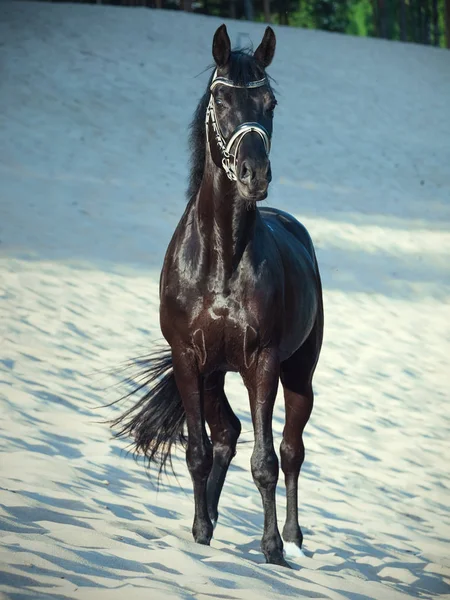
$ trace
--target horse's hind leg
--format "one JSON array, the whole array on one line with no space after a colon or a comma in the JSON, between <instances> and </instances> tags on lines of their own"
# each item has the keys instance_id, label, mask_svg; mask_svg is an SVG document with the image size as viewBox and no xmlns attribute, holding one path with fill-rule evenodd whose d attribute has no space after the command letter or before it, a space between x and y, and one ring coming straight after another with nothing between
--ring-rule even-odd
<instances>
[{"instance_id":1,"label":"horse's hind leg","mask_svg":"<svg viewBox=\"0 0 450 600\"><path fill-rule=\"evenodd\" d=\"M304 460L305 450L302 437L303 431L309 419L313 406L313 399L312 378L320 349L321 337L313 330L311 336L300 349L286 361L282 363L280 377L284 390L286 414L286 422L280 449L281 459L281 465L285 478L287 503L286 520L283 530L284 549L287 556L296 557L303 555L301 548L303 540L303 536L298 520L298 480L301 467Z\"/></svg>"},{"instance_id":2,"label":"horse's hind leg","mask_svg":"<svg viewBox=\"0 0 450 600\"><path fill-rule=\"evenodd\" d=\"M228 468L236 451L236 446L241 430L241 424L231 408L224 392L224 384L225 374L218 372L206 377L204 384L204 407L205 417L210 429L213 446L213 465L208 479L207 492L209 515L215 527L218 517L218 506L220 496Z\"/></svg>"}]
</instances>

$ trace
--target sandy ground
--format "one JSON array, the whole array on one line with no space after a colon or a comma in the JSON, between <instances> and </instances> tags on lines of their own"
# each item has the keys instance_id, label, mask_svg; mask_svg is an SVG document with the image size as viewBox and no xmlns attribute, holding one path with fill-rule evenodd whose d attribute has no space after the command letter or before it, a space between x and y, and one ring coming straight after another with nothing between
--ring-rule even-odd
<instances>
[{"instance_id":1,"label":"sandy ground","mask_svg":"<svg viewBox=\"0 0 450 600\"><path fill-rule=\"evenodd\" d=\"M249 471L252 435L246 392L236 376L227 378L227 392L242 421L244 433L222 496L221 516L211 548L194 545L190 533L193 510L191 486L182 457L176 463L178 482L172 477L157 492L141 461L135 462L102 421L117 413L99 407L121 395L120 377L107 371L148 350L160 335L158 323L158 279L165 248L183 210L187 168L187 125L205 84L211 42L218 19L139 9L2 2L0 25L0 286L1 290L0 495L0 598L15 599L134 599L268 599L290 597L357 600L450 597L449 423L450 287L450 53L443 50L278 27L278 54L271 69L279 96L272 156L274 177L269 203L294 213L309 229L316 245L324 283L326 326L324 346L315 381L316 406L306 432L307 457L301 476L301 520L305 534L305 557L294 562L292 572L264 564L259 548L263 510ZM233 42L259 41L264 26L242 22L228 23ZM276 444L280 443L284 417L280 400L274 418ZM279 484L279 519L284 518L284 488Z\"/></svg>"}]
</instances>

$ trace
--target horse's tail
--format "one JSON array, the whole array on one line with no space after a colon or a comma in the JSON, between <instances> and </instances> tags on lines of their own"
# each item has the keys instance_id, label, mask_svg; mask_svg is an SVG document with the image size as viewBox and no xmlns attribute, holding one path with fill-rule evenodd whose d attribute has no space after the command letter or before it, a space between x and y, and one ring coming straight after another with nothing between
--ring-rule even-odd
<instances>
[{"instance_id":1,"label":"horse's tail","mask_svg":"<svg viewBox=\"0 0 450 600\"><path fill-rule=\"evenodd\" d=\"M148 460L149 465L155 462L159 467L159 476L166 468L167 459L172 469L171 451L174 444L185 444L184 426L186 417L181 398L175 382L172 364L172 357L170 348L156 351L142 359L137 360L138 371L134 379L134 389L119 400L133 396L146 388L145 394L132 406L121 415L110 422L111 427L116 429L114 437L134 437L133 447L136 454L142 453Z\"/></svg>"}]
</instances>

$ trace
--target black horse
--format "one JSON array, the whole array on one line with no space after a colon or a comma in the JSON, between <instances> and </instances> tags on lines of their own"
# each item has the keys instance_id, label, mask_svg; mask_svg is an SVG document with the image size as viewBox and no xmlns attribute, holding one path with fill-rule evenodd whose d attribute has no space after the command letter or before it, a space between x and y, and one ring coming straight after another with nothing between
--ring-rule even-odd
<instances>
[{"instance_id":1,"label":"black horse","mask_svg":"<svg viewBox=\"0 0 450 600\"><path fill-rule=\"evenodd\" d=\"M193 482L195 505L193 535L196 542L209 545L218 516L218 505L227 470L235 452L241 426L224 393L225 373L231 371L239 372L248 391L255 439L251 462L252 477L261 494L264 512L264 530L261 546L267 562L287 566L277 522L275 496L279 467L273 443L272 417L279 379L284 389L286 420L280 452L287 493L287 517L283 532L285 550L300 555L303 536L298 521L298 479L305 452L301 435L313 408L312 379L323 340L323 309L320 276L312 242L306 229L289 214L272 208L257 208L257 202L266 198L271 176L269 156L275 99L266 70L273 58L276 44L274 31L268 26L256 52L232 51L225 24L214 33L213 52L216 68L195 113L191 128L192 164L187 206L168 247L160 279L160 326L170 348L149 356L143 363L144 383L134 391L148 390L138 402L112 423L119 428L116 435L133 435L136 449L164 468L174 443L183 442L187 445L186 460ZM187 437L182 433L187 423Z\"/></svg>"}]
</instances>

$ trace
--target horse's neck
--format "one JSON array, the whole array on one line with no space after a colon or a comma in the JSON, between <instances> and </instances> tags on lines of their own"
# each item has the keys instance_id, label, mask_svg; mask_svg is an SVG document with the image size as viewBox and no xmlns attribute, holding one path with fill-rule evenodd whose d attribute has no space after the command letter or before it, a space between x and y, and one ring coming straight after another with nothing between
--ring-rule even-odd
<instances>
[{"instance_id":1,"label":"horse's neck","mask_svg":"<svg viewBox=\"0 0 450 600\"><path fill-rule=\"evenodd\" d=\"M203 242L206 263L210 271L216 274L219 279L225 284L237 269L246 249L251 242L254 232L257 215L256 209L247 207L245 201L238 196L235 184L228 179L224 171L210 164L205 173L197 198L195 207L198 230Z\"/></svg>"}]
</instances>

